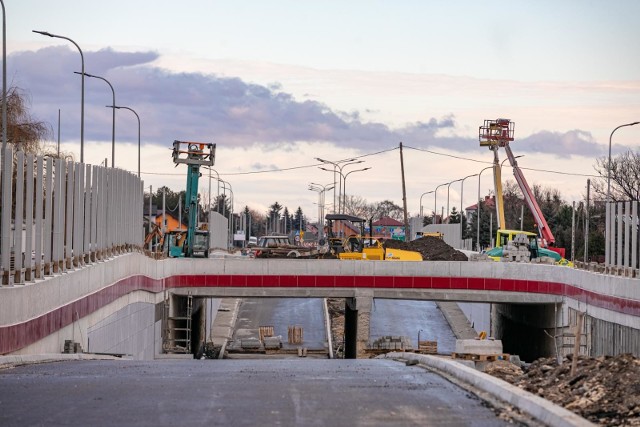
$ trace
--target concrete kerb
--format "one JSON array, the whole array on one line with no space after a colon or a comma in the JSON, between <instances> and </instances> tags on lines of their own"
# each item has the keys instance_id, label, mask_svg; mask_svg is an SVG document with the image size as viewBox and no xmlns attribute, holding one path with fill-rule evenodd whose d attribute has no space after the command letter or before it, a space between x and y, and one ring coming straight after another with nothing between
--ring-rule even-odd
<instances>
[{"instance_id":1,"label":"concrete kerb","mask_svg":"<svg viewBox=\"0 0 640 427\"><path fill-rule=\"evenodd\" d=\"M81 353L62 354L34 354L16 355L0 356L0 369L9 368L23 365L45 363L65 361L84 360L117 360L130 359L127 357L119 357L108 355L104 355Z\"/></svg>"},{"instance_id":2,"label":"concrete kerb","mask_svg":"<svg viewBox=\"0 0 640 427\"><path fill-rule=\"evenodd\" d=\"M416 360L427 367L444 373L483 392L490 394L499 400L520 409L523 412L546 425L561 427L581 427L594 426L596 425L574 413L540 397L525 391L504 381L457 362L439 357L405 352L392 352L380 357L395 359L410 360Z\"/></svg>"}]
</instances>

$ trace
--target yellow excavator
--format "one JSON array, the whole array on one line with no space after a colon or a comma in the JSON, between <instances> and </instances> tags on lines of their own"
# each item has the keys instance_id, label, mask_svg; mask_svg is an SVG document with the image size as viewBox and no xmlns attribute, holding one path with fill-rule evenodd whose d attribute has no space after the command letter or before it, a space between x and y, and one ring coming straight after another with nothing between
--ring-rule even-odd
<instances>
[{"instance_id":1,"label":"yellow excavator","mask_svg":"<svg viewBox=\"0 0 640 427\"><path fill-rule=\"evenodd\" d=\"M421 254L417 252L390 248L384 248L383 243L371 236L365 238L365 226L366 220L355 216L342 214L328 214L325 218L327 222L329 249L332 254L342 260L374 260L397 261L422 261L423 259ZM359 228L359 234L351 233L347 236L343 238L335 236L333 228L334 222L346 222L345 227L350 229L354 226Z\"/></svg>"}]
</instances>

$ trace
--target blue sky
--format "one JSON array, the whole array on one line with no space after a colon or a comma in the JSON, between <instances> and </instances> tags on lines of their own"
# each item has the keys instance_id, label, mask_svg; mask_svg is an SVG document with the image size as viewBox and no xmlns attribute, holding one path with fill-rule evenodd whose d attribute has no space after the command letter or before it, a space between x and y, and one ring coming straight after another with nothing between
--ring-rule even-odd
<instances>
[{"instance_id":1,"label":"blue sky","mask_svg":"<svg viewBox=\"0 0 640 427\"><path fill-rule=\"evenodd\" d=\"M113 1L109 2L6 0L9 81L29 92L34 115L55 125L61 108L63 147L79 154L79 76L79 55L71 43L34 34L31 30L43 30L73 38L84 50L86 71L107 78L115 86L117 103L134 108L141 116L143 149L142 167L145 184L183 188L182 170L173 168L168 149L174 139L196 139L218 143L216 170L232 184L238 210L246 204L261 211L276 200L294 210L299 206L315 219L317 195L307 190L308 182L330 182L333 178L313 165L317 156L335 160L389 150L384 154L364 158L372 170L350 176L348 189L370 201L390 199L401 205L397 147L400 142L420 150L409 150L407 161L409 211L417 214L420 195L442 183L478 172L493 156L477 144L477 130L484 119L507 117L516 122L516 141L512 146L521 167L574 173L570 175L526 171L529 182L560 188L567 201L580 200L596 158L606 153L610 131L621 123L640 120L640 59L633 48L639 39L639 1L487 1L321 2ZM110 156L111 125L110 90L102 81L86 80L85 159L95 164ZM137 121L121 109L116 118L116 165L134 171L137 167ZM614 149L638 148L640 126L615 133ZM474 187L466 181L463 205L474 204ZM253 174L261 170L311 166L291 171ZM460 204L459 188L451 187L451 203ZM482 180L482 193L489 191L491 182L486 172ZM477 162L430 154L425 150L472 159ZM447 197L439 192L438 206Z\"/></svg>"}]
</instances>

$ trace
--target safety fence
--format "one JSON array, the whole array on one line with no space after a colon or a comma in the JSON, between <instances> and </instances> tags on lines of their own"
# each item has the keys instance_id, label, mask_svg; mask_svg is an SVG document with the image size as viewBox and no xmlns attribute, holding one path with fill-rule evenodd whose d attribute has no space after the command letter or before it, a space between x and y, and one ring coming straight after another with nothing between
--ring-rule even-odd
<instances>
[{"instance_id":1,"label":"safety fence","mask_svg":"<svg viewBox=\"0 0 640 427\"><path fill-rule=\"evenodd\" d=\"M96 166L55 158L36 156L19 151L15 153L8 146L2 158L0 206L0 268L2 276L2 285L16 285L75 269L87 264L103 260L121 253L141 248L144 237L143 220L143 183L136 175L121 169Z\"/></svg>"},{"instance_id":2,"label":"safety fence","mask_svg":"<svg viewBox=\"0 0 640 427\"><path fill-rule=\"evenodd\" d=\"M638 233L639 220L638 213L638 201L608 202L606 208L605 259L605 268L607 273L619 274L631 277L637 277L640 264L639 258Z\"/></svg>"}]
</instances>

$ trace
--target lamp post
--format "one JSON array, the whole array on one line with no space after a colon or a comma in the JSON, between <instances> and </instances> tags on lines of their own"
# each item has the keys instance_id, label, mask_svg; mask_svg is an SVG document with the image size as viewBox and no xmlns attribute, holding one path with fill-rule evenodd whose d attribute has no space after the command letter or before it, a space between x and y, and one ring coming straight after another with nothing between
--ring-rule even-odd
<instances>
[{"instance_id":1,"label":"lamp post","mask_svg":"<svg viewBox=\"0 0 640 427\"><path fill-rule=\"evenodd\" d=\"M449 218L449 204L450 186L451 184L457 182L461 181L463 179L458 179L453 181L452 181L447 184L447 218ZM447 223L449 223L448 221Z\"/></svg>"},{"instance_id":2,"label":"lamp post","mask_svg":"<svg viewBox=\"0 0 640 427\"><path fill-rule=\"evenodd\" d=\"M138 123L138 178L140 178L140 157L141 153L140 136L140 120L139 116L136 111L129 107L123 106L118 106L115 105L111 106L106 106L109 108L121 109L125 109L130 111L133 112L137 119Z\"/></svg>"},{"instance_id":3,"label":"lamp post","mask_svg":"<svg viewBox=\"0 0 640 427\"><path fill-rule=\"evenodd\" d=\"M76 42L69 38L64 36L52 34L46 31L42 31L32 30L34 32L42 35L47 36L54 38L58 38L66 40L74 44L80 53L82 66L81 75L81 123L80 146L80 163L84 163L84 99L85 73L84 58L83 53L79 46Z\"/></svg>"},{"instance_id":4,"label":"lamp post","mask_svg":"<svg viewBox=\"0 0 640 427\"><path fill-rule=\"evenodd\" d=\"M611 200L610 184L611 178L611 161L612 139L613 135L618 128L637 125L639 121L629 123L620 125L613 129L610 135L608 151L607 174L607 184L606 207L607 220L605 230L605 265L609 265L614 261L610 258L615 254L614 244L614 240L610 242L612 234L612 224L608 221L609 217L610 204ZM609 250L609 246L611 246L611 250Z\"/></svg>"},{"instance_id":5,"label":"lamp post","mask_svg":"<svg viewBox=\"0 0 640 427\"><path fill-rule=\"evenodd\" d=\"M334 188L332 183L324 185L315 183L310 183L309 190L318 192L318 220L319 228L318 226L319 236L319 240L324 237L324 218L325 196L325 192Z\"/></svg>"},{"instance_id":6,"label":"lamp post","mask_svg":"<svg viewBox=\"0 0 640 427\"><path fill-rule=\"evenodd\" d=\"M2 55L3 69L3 81L2 104L2 126L3 130L2 137L2 157L3 157L7 142L7 109L6 76L7 75L6 68L6 17L5 8L3 0L0 0L1 8L2 6L3 22L3 51Z\"/></svg>"},{"instance_id":7,"label":"lamp post","mask_svg":"<svg viewBox=\"0 0 640 427\"><path fill-rule=\"evenodd\" d=\"M115 165L115 108L112 108L112 169ZM115 91L111 83L105 78L87 73L73 72L76 74L83 74L87 77L94 78L102 80L108 84L112 92L112 105L116 105L115 95Z\"/></svg>"},{"instance_id":8,"label":"lamp post","mask_svg":"<svg viewBox=\"0 0 640 427\"><path fill-rule=\"evenodd\" d=\"M219 197L220 191L220 180L219 173L214 169L208 166L204 166L205 168L209 170L209 211L211 211L211 172L215 172L217 177L217 197ZM216 212L217 210L217 202L216 204Z\"/></svg>"},{"instance_id":9,"label":"lamp post","mask_svg":"<svg viewBox=\"0 0 640 427\"><path fill-rule=\"evenodd\" d=\"M463 231L463 196L464 182L467 178L475 176L478 176L478 174L472 174L474 175L469 175L461 179L461 192L460 213L460 222L461 242L461 247L462 249L462 244L464 240Z\"/></svg>"},{"instance_id":10,"label":"lamp post","mask_svg":"<svg viewBox=\"0 0 640 427\"><path fill-rule=\"evenodd\" d=\"M476 225L477 225L477 234L476 249L479 253L480 251L480 214L481 210L480 203L480 184L481 176L482 172L488 169L492 169L494 165L483 168L478 174L478 192L477 197L478 197Z\"/></svg>"},{"instance_id":11,"label":"lamp post","mask_svg":"<svg viewBox=\"0 0 640 427\"><path fill-rule=\"evenodd\" d=\"M342 209L341 214L344 210L346 205L346 180L349 175L350 174L356 172L365 171L371 169L371 167L368 167L364 168L350 171L345 174L343 178L343 186L342 190L343 196Z\"/></svg>"},{"instance_id":12,"label":"lamp post","mask_svg":"<svg viewBox=\"0 0 640 427\"><path fill-rule=\"evenodd\" d=\"M223 191L226 197L226 185L228 185L228 188L231 194L230 201L230 209L229 214L228 229L227 244L229 247L231 236L231 232L233 225L233 192L230 182L226 181L219 178L217 180L223 184ZM223 206L223 213L224 211L224 204Z\"/></svg>"},{"instance_id":13,"label":"lamp post","mask_svg":"<svg viewBox=\"0 0 640 427\"><path fill-rule=\"evenodd\" d=\"M424 196L435 192L435 190L431 190L433 191L429 191L421 194L423 195L420 196L420 205L419 203L420 209L420 214L421 218L423 216L423 212L422 197Z\"/></svg>"},{"instance_id":14,"label":"lamp post","mask_svg":"<svg viewBox=\"0 0 640 427\"><path fill-rule=\"evenodd\" d=\"M449 184L450 183L445 183L438 185L434 191L434 225L436 222L437 202L437 191L439 187Z\"/></svg>"},{"instance_id":15,"label":"lamp post","mask_svg":"<svg viewBox=\"0 0 640 427\"><path fill-rule=\"evenodd\" d=\"M338 184L338 213L340 213L340 199L342 191L342 168L348 165L353 164L361 163L364 161L358 160L354 158L335 162L323 159L317 157L314 159L323 163L330 164L334 166L334 170L332 171L325 168L319 168L323 170L329 171L334 173L334 214L336 209L336 196L335 198L336 181L335 177L336 173L336 168L339 172L341 178ZM341 166L340 163L344 163Z\"/></svg>"},{"instance_id":16,"label":"lamp post","mask_svg":"<svg viewBox=\"0 0 640 427\"><path fill-rule=\"evenodd\" d=\"M607 194L606 201L610 203L610 189L611 167L611 160L612 138L614 132L620 128L629 126L633 126L639 124L640 122L636 121L636 122L629 123L618 126L611 132L609 140L608 156L607 171Z\"/></svg>"}]
</instances>

